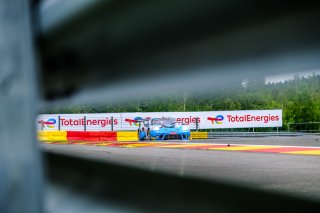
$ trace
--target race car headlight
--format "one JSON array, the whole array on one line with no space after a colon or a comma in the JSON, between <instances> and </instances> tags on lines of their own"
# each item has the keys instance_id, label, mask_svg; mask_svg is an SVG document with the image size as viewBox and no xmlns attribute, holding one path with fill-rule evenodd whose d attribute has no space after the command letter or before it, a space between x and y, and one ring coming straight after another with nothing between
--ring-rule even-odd
<instances>
[{"instance_id":1,"label":"race car headlight","mask_svg":"<svg viewBox=\"0 0 320 213\"><path fill-rule=\"evenodd\" d=\"M183 130L185 131L189 129L189 127L187 126L183 126L182 129Z\"/></svg>"}]
</instances>

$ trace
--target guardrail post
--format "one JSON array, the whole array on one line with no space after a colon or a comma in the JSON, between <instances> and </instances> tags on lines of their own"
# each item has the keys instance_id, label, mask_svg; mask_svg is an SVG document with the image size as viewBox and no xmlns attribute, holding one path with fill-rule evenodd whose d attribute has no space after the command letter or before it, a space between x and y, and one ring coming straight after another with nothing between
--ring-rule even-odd
<instances>
[{"instance_id":1,"label":"guardrail post","mask_svg":"<svg viewBox=\"0 0 320 213\"><path fill-rule=\"evenodd\" d=\"M196 131L200 130L199 129L199 120L198 119L200 118L196 117Z\"/></svg>"},{"instance_id":2,"label":"guardrail post","mask_svg":"<svg viewBox=\"0 0 320 213\"><path fill-rule=\"evenodd\" d=\"M111 117L111 131L115 130L114 129L114 119L112 115Z\"/></svg>"},{"instance_id":3,"label":"guardrail post","mask_svg":"<svg viewBox=\"0 0 320 213\"><path fill-rule=\"evenodd\" d=\"M60 119L60 114L58 117L58 129L60 132L61 128Z\"/></svg>"},{"instance_id":4,"label":"guardrail post","mask_svg":"<svg viewBox=\"0 0 320 213\"><path fill-rule=\"evenodd\" d=\"M44 125L44 121L42 119L40 122L41 128L41 130L42 132L45 126Z\"/></svg>"}]
</instances>

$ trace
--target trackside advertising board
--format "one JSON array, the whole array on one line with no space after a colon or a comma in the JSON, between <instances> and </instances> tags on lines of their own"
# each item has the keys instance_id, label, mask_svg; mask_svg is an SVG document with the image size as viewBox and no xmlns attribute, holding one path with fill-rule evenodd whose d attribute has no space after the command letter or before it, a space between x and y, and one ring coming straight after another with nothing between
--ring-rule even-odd
<instances>
[{"instance_id":1,"label":"trackside advertising board","mask_svg":"<svg viewBox=\"0 0 320 213\"><path fill-rule=\"evenodd\" d=\"M37 130L54 130L85 131L111 131L112 125L114 131L121 130L137 130L139 124L135 121L144 118L151 118L170 117L175 118L177 122L189 125L191 129L196 129L196 118L198 118L198 127L202 129L241 128L264 127L282 127L282 110L244 110L240 111L212 111L190 112L153 112L131 113L106 113L84 114L43 114L38 116L37 121Z\"/></svg>"}]
</instances>

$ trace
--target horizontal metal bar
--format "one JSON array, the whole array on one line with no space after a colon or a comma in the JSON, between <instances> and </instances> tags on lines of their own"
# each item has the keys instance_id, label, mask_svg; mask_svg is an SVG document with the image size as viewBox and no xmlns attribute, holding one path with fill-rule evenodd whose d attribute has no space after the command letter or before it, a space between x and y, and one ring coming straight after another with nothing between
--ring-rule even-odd
<instances>
[{"instance_id":1,"label":"horizontal metal bar","mask_svg":"<svg viewBox=\"0 0 320 213\"><path fill-rule=\"evenodd\" d=\"M225 137L261 137L278 136L299 136L303 135L303 133L295 132L208 132L208 138Z\"/></svg>"},{"instance_id":2,"label":"horizontal metal bar","mask_svg":"<svg viewBox=\"0 0 320 213\"><path fill-rule=\"evenodd\" d=\"M84 12L88 10L92 7L102 2L104 2L100 0L79 0L75 1L53 0L42 0L39 4L37 12L40 18L39 22L41 33L48 34L53 31L60 26L67 24L69 20L79 16ZM111 1L104 1L106 3Z\"/></svg>"},{"instance_id":3,"label":"horizontal metal bar","mask_svg":"<svg viewBox=\"0 0 320 213\"><path fill-rule=\"evenodd\" d=\"M89 206L93 204L97 207L104 203L111 203L126 207L131 212L236 212L275 212L285 211L302 212L315 211L320 208L319 203L262 190L250 189L239 185L215 181L202 180L188 177L183 177L155 172L152 172L141 169L95 161L81 158L45 152L45 156L48 176L50 185L59 188L66 188L61 192L68 191L70 196L76 193L87 199L81 200ZM77 206L71 205L67 207L71 210Z\"/></svg>"},{"instance_id":4,"label":"horizontal metal bar","mask_svg":"<svg viewBox=\"0 0 320 213\"><path fill-rule=\"evenodd\" d=\"M102 100L115 101L141 97L150 96L158 91L170 92L185 88L190 90L207 89L210 85L212 89L226 88L225 80L227 75L228 86L233 85L245 78L275 73L296 72L320 67L319 57L320 53L319 29L320 19L320 3L315 1L306 1L303 5L298 1L290 1L290 4L270 0L265 5L252 0L238 1L224 1L166 0L164 1L95 1L88 6L80 9L65 20L57 17L53 28L45 20L54 18L64 6L68 1L57 1L57 6L44 9L40 8L40 20L41 52L42 58L44 95L47 100L79 95L67 102L82 103L89 100L95 102ZM97 89L84 92L88 87ZM147 91L145 87L154 89Z\"/></svg>"}]
</instances>

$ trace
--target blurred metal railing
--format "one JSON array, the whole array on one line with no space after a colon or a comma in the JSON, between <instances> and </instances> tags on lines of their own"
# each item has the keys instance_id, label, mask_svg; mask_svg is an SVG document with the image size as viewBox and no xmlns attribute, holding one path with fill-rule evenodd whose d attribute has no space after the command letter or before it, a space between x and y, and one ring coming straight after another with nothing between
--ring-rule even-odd
<instances>
[{"instance_id":1,"label":"blurred metal railing","mask_svg":"<svg viewBox=\"0 0 320 213\"><path fill-rule=\"evenodd\" d=\"M295 132L315 133L320 133L320 122L301 122L297 123L286 123L288 131Z\"/></svg>"},{"instance_id":2,"label":"blurred metal railing","mask_svg":"<svg viewBox=\"0 0 320 213\"><path fill-rule=\"evenodd\" d=\"M319 209L319 203L275 193L257 190L253 190L236 184L186 177L182 177L156 172L152 172L145 170L80 158L50 153L46 153L47 165L49 169L49 180L51 184L66 188L74 194L82 193L86 199L81 202L94 202L95 208L99 209L103 203L116 204L126 208L130 212L267 212L271 211L280 212L289 210L293 212L306 212ZM111 210L104 206L103 211ZM70 201L68 207L73 206ZM75 205L74 209L78 209Z\"/></svg>"},{"instance_id":3,"label":"blurred metal railing","mask_svg":"<svg viewBox=\"0 0 320 213\"><path fill-rule=\"evenodd\" d=\"M212 138L227 137L262 137L279 136L301 136L302 134L303 133L285 132L208 132L208 138Z\"/></svg>"},{"instance_id":4,"label":"blurred metal railing","mask_svg":"<svg viewBox=\"0 0 320 213\"><path fill-rule=\"evenodd\" d=\"M24 212L31 212L38 213L42 212L44 192L42 173L42 161L38 147L34 122L37 111L38 95L37 70L35 64L35 59L30 8L30 1L12 0L0 1L0 108L0 211L9 213Z\"/></svg>"},{"instance_id":5,"label":"blurred metal railing","mask_svg":"<svg viewBox=\"0 0 320 213\"><path fill-rule=\"evenodd\" d=\"M34 1L22 0L6 0L0 2L0 30L3 36L0 37L0 93L1 139L0 160L0 209L5 212L43 212L41 163L38 146L36 146L34 122L36 109L45 109L66 104L128 101L158 93L192 90L212 88L219 91L230 87L244 78L312 69L320 67L320 2L310 0L302 1L256 1L252 0L208 1L187 0L139 1L124 0L120 1L84 0L75 1L53 0ZM115 199L122 204L130 206L129 210L149 212L157 210L163 212L210 212L214 211L227 212L263 212L279 211L306 212L319 208L319 204L308 200L289 197L212 181L203 181L192 178L180 178L117 166L110 164L45 152L44 165L47 172L47 183L49 188L70 190L70 195L83 194L88 202L95 205L99 202ZM35 81L37 74L34 64L33 43L32 33L35 29L34 39L37 43L38 61L41 68L39 87ZM132 177L137 181L133 185L122 181ZM41 95L41 101L37 101L37 90ZM162 201L160 206L155 206L155 200ZM70 201L74 207L78 204ZM31 20L30 10L33 15Z\"/></svg>"},{"instance_id":6,"label":"blurred metal railing","mask_svg":"<svg viewBox=\"0 0 320 213\"><path fill-rule=\"evenodd\" d=\"M206 90L223 91L227 88L237 85L244 79L273 74L296 72L313 69L319 66L320 47L319 34L319 5L318 1L306 0L302 5L300 1L280 1L274 0L259 2L251 0L205 1L189 0L136 1L124 0L119 1L85 0L78 1L48 0L39 3L39 28L38 32L41 39L42 73L43 94L46 100L55 100L63 104L62 97L67 97L68 103L92 103L128 101L159 94L177 92L183 93L189 90ZM51 102L45 106L54 106L56 102Z\"/></svg>"}]
</instances>

